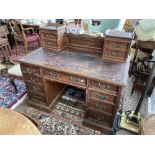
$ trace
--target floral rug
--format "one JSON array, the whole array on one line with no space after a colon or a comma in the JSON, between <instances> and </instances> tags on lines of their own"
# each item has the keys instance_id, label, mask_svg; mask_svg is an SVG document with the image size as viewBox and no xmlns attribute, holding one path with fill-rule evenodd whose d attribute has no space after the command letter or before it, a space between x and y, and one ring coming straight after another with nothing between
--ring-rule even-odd
<instances>
[{"instance_id":1,"label":"floral rug","mask_svg":"<svg viewBox=\"0 0 155 155\"><path fill-rule=\"evenodd\" d=\"M26 92L26 88L24 82L20 80L15 80L15 84L16 84L18 91L18 92L16 95L13 87L9 82L9 78L1 77L0 75L0 107L9 108L10 108L20 99L24 96Z\"/></svg>"},{"instance_id":2,"label":"floral rug","mask_svg":"<svg viewBox=\"0 0 155 155\"><path fill-rule=\"evenodd\" d=\"M39 123L39 129L43 135L98 135L103 134L99 131L97 131L89 128L82 125L83 118L84 116L84 112L83 110L72 107L60 102L58 102L58 103L50 114L38 110L31 107L25 111L25 113L37 120Z\"/></svg>"}]
</instances>

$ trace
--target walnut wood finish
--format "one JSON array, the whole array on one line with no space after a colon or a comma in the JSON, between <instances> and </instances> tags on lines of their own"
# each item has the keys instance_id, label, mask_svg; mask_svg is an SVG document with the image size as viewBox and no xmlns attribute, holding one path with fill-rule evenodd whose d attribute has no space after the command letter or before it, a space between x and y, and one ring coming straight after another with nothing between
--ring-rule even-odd
<instances>
[{"instance_id":1,"label":"walnut wood finish","mask_svg":"<svg viewBox=\"0 0 155 155\"><path fill-rule=\"evenodd\" d=\"M44 49L41 48L25 56L19 60L26 85L28 93L29 99L28 101L29 105L44 111L51 112L57 101L63 94L67 85L75 86L86 91L86 100L85 107L86 113L83 124L95 129L100 130L108 134L112 133L113 124L116 112L119 104L120 96L120 92L125 85L127 81L129 65L129 58L126 63L122 64L116 64L105 62L98 58L85 53L73 52L63 50L62 52L58 52Z\"/></svg>"},{"instance_id":2,"label":"walnut wood finish","mask_svg":"<svg viewBox=\"0 0 155 155\"><path fill-rule=\"evenodd\" d=\"M67 46L65 46L67 50L72 51L87 52L85 53L93 54L97 56L101 56L102 55L104 39L103 37L98 37L82 34L77 34L65 33L65 45Z\"/></svg>"},{"instance_id":3,"label":"walnut wood finish","mask_svg":"<svg viewBox=\"0 0 155 155\"><path fill-rule=\"evenodd\" d=\"M40 34L42 45L43 48L45 49L57 51L61 51L64 47L63 42L63 37L65 29L65 28L66 27L61 24L54 24L50 25L45 25L40 27Z\"/></svg>"},{"instance_id":4,"label":"walnut wood finish","mask_svg":"<svg viewBox=\"0 0 155 155\"><path fill-rule=\"evenodd\" d=\"M115 31L111 31L105 36L104 43L104 47L103 51L102 60L113 62L119 63L123 63L127 61L128 56L130 53L130 49L132 37L132 34L131 33Z\"/></svg>"}]
</instances>

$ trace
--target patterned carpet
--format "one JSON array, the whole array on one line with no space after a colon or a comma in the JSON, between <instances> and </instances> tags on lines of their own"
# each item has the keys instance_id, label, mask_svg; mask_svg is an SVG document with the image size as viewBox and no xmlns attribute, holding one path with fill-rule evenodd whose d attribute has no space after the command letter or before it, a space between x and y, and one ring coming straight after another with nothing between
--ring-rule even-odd
<instances>
[{"instance_id":1,"label":"patterned carpet","mask_svg":"<svg viewBox=\"0 0 155 155\"><path fill-rule=\"evenodd\" d=\"M43 112L39 110L35 109L31 107L26 110L25 113L29 115L33 118L37 120L39 123L39 130L40 130L42 134L49 135L96 135L101 134L101 132L91 129L87 127L83 126L82 121L83 123L84 114L83 101L85 97L85 93L81 91L76 89L76 91L74 88L70 87L71 88L68 88L66 92L58 102L58 103L50 114L48 113Z\"/></svg>"},{"instance_id":2,"label":"patterned carpet","mask_svg":"<svg viewBox=\"0 0 155 155\"><path fill-rule=\"evenodd\" d=\"M39 123L39 128L40 132L44 135L97 135L101 134L101 132L91 129L82 125L82 124L84 113L83 111L76 109L59 102L53 110L51 114L46 113L30 107L30 108L25 111L25 113L36 119Z\"/></svg>"},{"instance_id":3,"label":"patterned carpet","mask_svg":"<svg viewBox=\"0 0 155 155\"><path fill-rule=\"evenodd\" d=\"M15 104L16 104L19 99L20 99L25 95L26 91L25 85L23 81L19 80L15 80L15 84L16 84L18 91L18 92L16 95L13 87L9 82L9 78L1 77L0 75L0 107L9 108L10 108Z\"/></svg>"}]
</instances>

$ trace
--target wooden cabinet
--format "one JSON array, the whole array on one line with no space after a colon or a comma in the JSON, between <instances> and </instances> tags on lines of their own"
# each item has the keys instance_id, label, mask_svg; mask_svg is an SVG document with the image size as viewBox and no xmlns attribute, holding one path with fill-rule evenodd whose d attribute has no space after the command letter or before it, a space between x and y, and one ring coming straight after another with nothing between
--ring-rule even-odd
<instances>
[{"instance_id":1,"label":"wooden cabinet","mask_svg":"<svg viewBox=\"0 0 155 155\"><path fill-rule=\"evenodd\" d=\"M132 33L123 32L117 31L111 31L107 34L106 35L104 40L104 44L103 51L102 60L118 63L122 63L126 62L129 54L130 54L130 49L131 43L132 37L133 39Z\"/></svg>"},{"instance_id":2,"label":"wooden cabinet","mask_svg":"<svg viewBox=\"0 0 155 155\"><path fill-rule=\"evenodd\" d=\"M42 46L45 49L56 51L60 51L64 48L63 41L63 37L65 29L65 26L64 26L60 24L51 24L53 25L49 25L41 26L40 29L40 34Z\"/></svg>"}]
</instances>

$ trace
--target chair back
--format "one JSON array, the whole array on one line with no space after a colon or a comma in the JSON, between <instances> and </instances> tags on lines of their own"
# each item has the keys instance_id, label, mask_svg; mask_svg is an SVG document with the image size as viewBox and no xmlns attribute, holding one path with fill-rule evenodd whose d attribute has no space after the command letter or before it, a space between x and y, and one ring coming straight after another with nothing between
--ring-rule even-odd
<instances>
[{"instance_id":1,"label":"chair back","mask_svg":"<svg viewBox=\"0 0 155 155\"><path fill-rule=\"evenodd\" d=\"M10 19L8 22L8 23L10 30L16 40L17 39L19 41L24 41L25 35L23 31L23 29L22 24L18 21L14 19Z\"/></svg>"}]
</instances>

